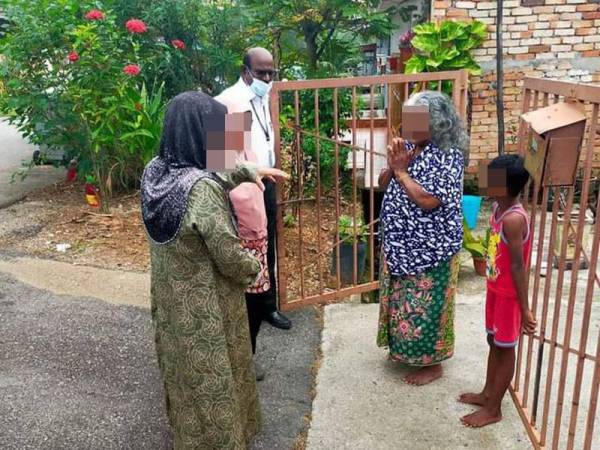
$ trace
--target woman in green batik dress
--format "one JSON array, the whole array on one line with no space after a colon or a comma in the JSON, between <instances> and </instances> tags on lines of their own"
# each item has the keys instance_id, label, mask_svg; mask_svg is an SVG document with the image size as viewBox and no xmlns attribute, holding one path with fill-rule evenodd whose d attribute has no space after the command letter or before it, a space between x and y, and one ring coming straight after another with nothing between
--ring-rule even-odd
<instances>
[{"instance_id":1,"label":"woman in green batik dress","mask_svg":"<svg viewBox=\"0 0 600 450\"><path fill-rule=\"evenodd\" d=\"M248 165L237 165L231 172L214 173L215 164L225 169L231 160L227 152L244 148L222 149L223 142L238 145L243 141L243 129L228 130L226 123L240 123L240 120L226 120L226 108L206 95L194 91L176 96L168 106L159 156L150 162L144 172L141 189L142 213L150 243L151 263L151 308L159 366L163 378L167 413L172 428L174 449L241 450L246 448L260 428L260 410L250 343L244 291L255 279L260 267L256 259L241 248L229 202L228 191L242 182L255 181L262 186L261 176L281 176L282 172L272 169L258 169ZM207 156L207 146L217 143L212 155Z\"/></svg>"}]
</instances>

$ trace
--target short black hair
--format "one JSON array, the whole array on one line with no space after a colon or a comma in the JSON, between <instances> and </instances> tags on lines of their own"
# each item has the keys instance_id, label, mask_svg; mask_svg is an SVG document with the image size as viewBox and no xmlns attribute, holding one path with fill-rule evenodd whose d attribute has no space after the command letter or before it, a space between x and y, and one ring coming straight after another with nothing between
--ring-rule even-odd
<instances>
[{"instance_id":1,"label":"short black hair","mask_svg":"<svg viewBox=\"0 0 600 450\"><path fill-rule=\"evenodd\" d=\"M488 169L501 169L505 171L506 175L506 184L508 195L514 198L518 197L525 187L531 176L524 166L524 159L520 156L516 154L508 154L495 157L488 165Z\"/></svg>"}]
</instances>

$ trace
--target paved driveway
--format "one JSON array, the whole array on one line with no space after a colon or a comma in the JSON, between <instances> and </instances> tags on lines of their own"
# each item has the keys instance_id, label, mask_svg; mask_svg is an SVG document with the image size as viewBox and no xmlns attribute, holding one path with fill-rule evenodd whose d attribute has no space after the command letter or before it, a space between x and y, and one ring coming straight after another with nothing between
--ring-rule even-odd
<instances>
[{"instance_id":1,"label":"paved driveway","mask_svg":"<svg viewBox=\"0 0 600 450\"><path fill-rule=\"evenodd\" d=\"M144 307L108 303L97 299L60 295L32 287L0 272L0 409L0 448L8 450L42 449L46 450L89 449L169 449L170 439L163 405L162 388L156 361L149 310ZM281 332L266 325L259 342L261 362L270 372L260 385L264 424L262 433L255 444L256 449L290 449L306 424L304 417L310 414L312 381L311 369L320 337L320 326L312 309L291 315L295 328L289 332Z\"/></svg>"}]
</instances>

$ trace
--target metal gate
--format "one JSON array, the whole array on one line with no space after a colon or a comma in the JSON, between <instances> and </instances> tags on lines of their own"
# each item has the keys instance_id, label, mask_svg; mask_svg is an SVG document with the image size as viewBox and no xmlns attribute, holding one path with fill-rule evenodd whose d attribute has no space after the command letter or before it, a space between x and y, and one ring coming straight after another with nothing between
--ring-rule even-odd
<instances>
[{"instance_id":1,"label":"metal gate","mask_svg":"<svg viewBox=\"0 0 600 450\"><path fill-rule=\"evenodd\" d=\"M288 310L312 304L332 302L377 289L378 283L377 263L378 223L376 203L381 194L376 187L380 167L386 165L386 146L400 125L402 102L413 92L424 89L442 90L450 95L464 120L467 108L467 71L454 71L410 75L405 74L283 82L274 83L271 99L271 108L274 127L277 166L292 173L292 181L282 188L278 185L278 201L279 207L277 253L278 290L281 309ZM362 215L364 227L360 227L358 220ZM338 232L338 227L344 227L343 233Z\"/></svg>"},{"instance_id":2,"label":"metal gate","mask_svg":"<svg viewBox=\"0 0 600 450\"><path fill-rule=\"evenodd\" d=\"M600 380L600 297L598 293L599 279L597 272L600 237L600 220L596 219L593 226L585 216L586 209L598 207L597 183L594 179L594 149L600 147L598 120L600 101L600 86L595 86L528 78L524 80L523 113L566 100L585 103L587 122L578 169L579 183L566 187L541 187L537 182L529 188L526 201L531 212L534 249L529 283L532 309L538 321L538 329L535 335L530 337L523 336L518 351L516 372L510 391L535 449L600 449L600 428L596 414ZM519 150L523 155L528 141L526 126L522 120L519 131Z\"/></svg>"}]
</instances>

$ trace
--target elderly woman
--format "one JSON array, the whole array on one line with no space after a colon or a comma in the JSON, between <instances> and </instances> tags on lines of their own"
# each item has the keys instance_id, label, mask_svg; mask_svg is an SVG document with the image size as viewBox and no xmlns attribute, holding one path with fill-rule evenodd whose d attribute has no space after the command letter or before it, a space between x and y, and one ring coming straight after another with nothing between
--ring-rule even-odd
<instances>
[{"instance_id":1,"label":"elderly woman","mask_svg":"<svg viewBox=\"0 0 600 450\"><path fill-rule=\"evenodd\" d=\"M241 248L227 192L242 182L256 182L262 187L261 176L284 176L283 172L273 169L258 169L250 165L235 165L236 155L243 150L242 146L244 129L229 129L228 123L237 123L226 116L227 108L198 91L177 95L169 104L165 118L159 156L151 161L143 173L141 193L143 218L150 243L151 263L151 308L158 360L164 383L167 413L172 427L175 449L245 449L260 427L260 415L244 297L244 292L259 272L259 261ZM241 148L223 149L223 143ZM216 174L215 170L229 168L233 169Z\"/></svg>"},{"instance_id":2,"label":"elderly woman","mask_svg":"<svg viewBox=\"0 0 600 450\"><path fill-rule=\"evenodd\" d=\"M389 347L390 359L418 368L404 379L408 384L423 385L442 377L442 362L452 356L454 347L454 302L459 266L457 255L462 245L462 194L463 190L464 154L468 148L468 138L450 98L439 92L425 91L411 96L403 107L402 139L395 139L388 149L388 168L381 172L380 185L387 186L380 216L383 238L380 283L380 315L377 344L382 347Z\"/></svg>"}]
</instances>

